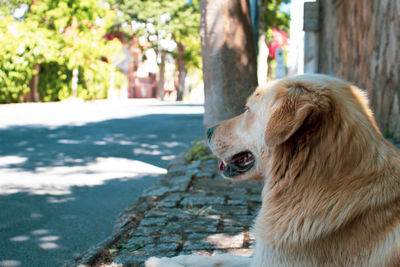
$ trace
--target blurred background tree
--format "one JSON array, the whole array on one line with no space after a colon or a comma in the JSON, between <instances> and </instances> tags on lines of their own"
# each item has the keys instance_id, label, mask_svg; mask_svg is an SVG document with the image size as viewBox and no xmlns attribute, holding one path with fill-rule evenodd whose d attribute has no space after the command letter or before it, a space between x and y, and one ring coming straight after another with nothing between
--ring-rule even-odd
<instances>
[{"instance_id":1,"label":"blurred background tree","mask_svg":"<svg viewBox=\"0 0 400 267\"><path fill-rule=\"evenodd\" d=\"M280 6L289 0L265 0L201 1L201 11L199 0L172 0L168 1L152 0L42 0L0 0L0 49L5 52L0 55L0 103L28 101L55 101L73 97L88 99L106 98L108 89L114 85L120 88L127 77L115 69L114 55L125 46L131 52L129 45L135 42L135 49L140 49L145 61L145 50L151 48L155 51L158 66L157 89L157 96L163 99L165 83L166 59L174 59L177 93L177 100L182 100L187 91L186 76L203 78L204 71L205 88L206 126L236 115L242 111L246 98L257 85L257 47L256 43L259 36L266 37L264 43L268 46L273 40L272 29L288 30L289 16L280 10ZM146 39L145 48L136 40ZM258 7L251 12L250 5ZM199 25L201 30L202 44L200 40ZM262 58L259 62L268 62Z\"/></svg>"},{"instance_id":2,"label":"blurred background tree","mask_svg":"<svg viewBox=\"0 0 400 267\"><path fill-rule=\"evenodd\" d=\"M185 79L188 72L193 73L197 72L201 68L200 39L198 32L199 23L200 19L199 4L198 0L189 1L179 0L162 1L156 0L139 1L135 0L114 0L111 5L118 10L119 14L117 26L125 33L128 38L137 37L145 37L157 54L159 67L157 96L161 98L163 94L164 88L165 54L168 53L174 57L178 74L178 95L177 100L182 100L185 88ZM136 26L131 33L125 30L130 27L123 27L128 24L132 24ZM168 46L165 41L170 39L177 43L175 47Z\"/></svg>"},{"instance_id":3,"label":"blurred background tree","mask_svg":"<svg viewBox=\"0 0 400 267\"><path fill-rule=\"evenodd\" d=\"M48 0L40 1L35 0L31 1L1 1L0 16L4 18L0 21L0 50L5 52L0 54L0 103L20 102L24 100L37 101L50 101L65 99L73 95L73 73L80 76L75 78L75 90L74 95L86 99L106 98L110 79L110 72L115 67L108 63L111 59L110 57L121 45L118 40L108 41L103 38L108 28L113 24L113 20L116 15L105 2L94 0L88 0L52 1ZM117 84L123 83L123 74L117 74Z\"/></svg>"},{"instance_id":4,"label":"blurred background tree","mask_svg":"<svg viewBox=\"0 0 400 267\"><path fill-rule=\"evenodd\" d=\"M5 103L21 101L25 94L30 92L29 82L32 80L33 76L38 74L39 69L36 65L48 61L59 59L60 54L59 49L61 48L59 42L53 37L53 33L45 28L40 28L38 21L23 20L24 13L28 11L29 5L25 3L10 2L6 1L1 4L0 11L4 19L0 20L0 49L2 52L0 55L0 93L0 102ZM37 99L37 92L34 92L32 97Z\"/></svg>"},{"instance_id":5,"label":"blurred background tree","mask_svg":"<svg viewBox=\"0 0 400 267\"><path fill-rule=\"evenodd\" d=\"M202 49L205 101L205 112L204 123L206 128L216 124L223 120L231 118L243 112L245 103L248 97L258 85L257 76L257 38L261 36L265 46L273 41L272 28L288 30L289 24L289 15L284 13L280 9L282 3L290 2L286 0L234 0L230 1L216 0L201 0L201 16L200 33L202 40ZM266 64L274 58L266 55L258 58L259 62Z\"/></svg>"},{"instance_id":6,"label":"blurred background tree","mask_svg":"<svg viewBox=\"0 0 400 267\"><path fill-rule=\"evenodd\" d=\"M257 73L255 43L251 22L249 1L243 0L234 0L230 1L218 0L201 0L201 13L200 36L201 34L205 101L205 110L204 119L205 129L221 121L235 116L244 111L244 106L247 98L257 86Z\"/></svg>"},{"instance_id":7,"label":"blurred background tree","mask_svg":"<svg viewBox=\"0 0 400 267\"><path fill-rule=\"evenodd\" d=\"M286 46L287 44L278 43L276 35L281 35L285 33L289 33L290 17L288 13L282 11L281 8L282 5L289 5L290 0L261 0L259 12L260 12L260 17L259 38L260 38L259 46L264 45L264 43L260 43L265 41L265 45L269 48L269 52L266 58L261 59L259 54L259 60L266 60L267 80L271 80L273 77L273 70L275 66L275 54L277 46Z\"/></svg>"}]
</instances>

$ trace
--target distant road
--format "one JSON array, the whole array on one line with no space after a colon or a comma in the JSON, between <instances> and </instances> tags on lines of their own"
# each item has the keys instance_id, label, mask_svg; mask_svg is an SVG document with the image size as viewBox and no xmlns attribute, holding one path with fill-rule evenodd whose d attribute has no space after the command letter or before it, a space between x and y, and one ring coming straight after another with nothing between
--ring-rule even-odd
<instances>
[{"instance_id":1,"label":"distant road","mask_svg":"<svg viewBox=\"0 0 400 267\"><path fill-rule=\"evenodd\" d=\"M190 146L192 141L203 136L203 107L200 105L165 103L154 100L130 100L123 102L98 101L89 103L76 102L32 104L0 105L0 266L56 267L73 258L110 235L117 215L132 202L161 175L165 173L168 162Z\"/></svg>"}]
</instances>

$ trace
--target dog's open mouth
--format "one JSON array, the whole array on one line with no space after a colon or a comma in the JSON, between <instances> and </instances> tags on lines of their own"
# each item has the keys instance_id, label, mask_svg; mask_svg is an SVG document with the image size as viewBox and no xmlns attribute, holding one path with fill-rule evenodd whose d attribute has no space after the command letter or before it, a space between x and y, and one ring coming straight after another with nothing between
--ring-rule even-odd
<instances>
[{"instance_id":1,"label":"dog's open mouth","mask_svg":"<svg viewBox=\"0 0 400 267\"><path fill-rule=\"evenodd\" d=\"M225 176L229 177L233 177L244 173L248 171L253 167L255 163L255 159L252 153L248 151L247 151L236 154L230 160L225 163L222 160L219 166L220 171L222 171Z\"/></svg>"}]
</instances>

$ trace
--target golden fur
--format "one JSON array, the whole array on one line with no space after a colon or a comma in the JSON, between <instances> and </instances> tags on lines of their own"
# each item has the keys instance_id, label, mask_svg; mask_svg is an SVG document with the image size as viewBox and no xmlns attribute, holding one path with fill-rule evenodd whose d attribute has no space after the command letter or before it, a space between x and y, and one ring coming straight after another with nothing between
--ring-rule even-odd
<instances>
[{"instance_id":1,"label":"golden fur","mask_svg":"<svg viewBox=\"0 0 400 267\"><path fill-rule=\"evenodd\" d=\"M263 179L265 183L262 195L262 206L254 226L256 241L255 253L251 261L237 265L237 259L224 255L222 261L220 256L201 259L193 256L186 256L159 260L176 264L171 266L218 266L270 266L400 266L400 151L384 138L378 128L363 92L354 86L338 79L322 75L301 75L278 80L258 89L248 100L246 113L217 125L210 142L213 152L225 162L241 151L251 151L256 159L255 165L250 171L232 178L236 180ZM147 266L165 266L151 263L154 259L147 261Z\"/></svg>"}]
</instances>

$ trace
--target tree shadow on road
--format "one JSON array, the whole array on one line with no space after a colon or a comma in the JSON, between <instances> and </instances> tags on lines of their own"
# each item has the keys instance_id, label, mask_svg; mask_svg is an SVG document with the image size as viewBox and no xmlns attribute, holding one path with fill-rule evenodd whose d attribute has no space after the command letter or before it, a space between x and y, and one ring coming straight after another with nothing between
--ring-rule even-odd
<instances>
[{"instance_id":1,"label":"tree shadow on road","mask_svg":"<svg viewBox=\"0 0 400 267\"><path fill-rule=\"evenodd\" d=\"M0 256L0 266L21 266L44 267L61 266L66 262L76 257L92 246L97 244L111 235L117 217L129 203L133 202L139 192L144 190L152 184L159 177L156 175L150 175L138 178L125 178L109 180L100 185L92 186L71 186L69 195L36 195L24 192L0 197L0 205L2 209L0 216L0 248L2 252ZM120 205L125 202L125 206Z\"/></svg>"},{"instance_id":2,"label":"tree shadow on road","mask_svg":"<svg viewBox=\"0 0 400 267\"><path fill-rule=\"evenodd\" d=\"M55 127L39 125L23 126L15 126L0 130L0 206L3 210L0 216L0 250L4 252L0 257L0 265L7 264L11 266L60 266L63 260L68 260L109 236L116 217L128 204L132 202L164 172L171 159L187 149L193 140L203 135L202 114L183 115L154 114L145 116L120 119L114 119L74 126L65 126Z\"/></svg>"},{"instance_id":3,"label":"tree shadow on road","mask_svg":"<svg viewBox=\"0 0 400 267\"><path fill-rule=\"evenodd\" d=\"M167 166L169 159L189 147L194 135L198 137L202 136L202 115L193 114L189 115L174 115L156 114L125 119L114 119L77 126L45 127L39 125L29 126L16 126L0 131L0 156L17 156L27 160L15 163L11 162L8 167L18 168L23 170L32 171L39 167L47 166L76 166L92 162L98 157L119 157L138 160L163 168Z\"/></svg>"}]
</instances>

